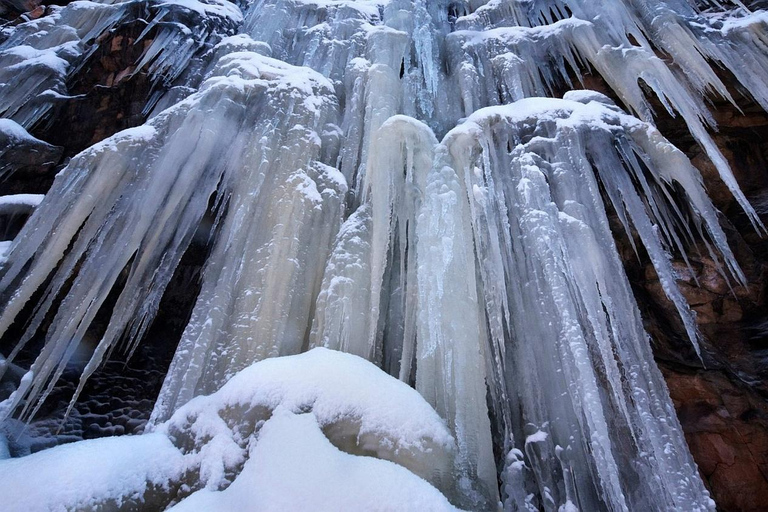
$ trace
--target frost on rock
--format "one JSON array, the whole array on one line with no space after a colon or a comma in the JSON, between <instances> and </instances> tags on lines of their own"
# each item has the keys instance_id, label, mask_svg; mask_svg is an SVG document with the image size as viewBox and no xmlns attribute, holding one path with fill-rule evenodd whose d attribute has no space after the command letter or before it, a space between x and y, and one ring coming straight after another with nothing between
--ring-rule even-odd
<instances>
[{"instance_id":1,"label":"frost on rock","mask_svg":"<svg viewBox=\"0 0 768 512\"><path fill-rule=\"evenodd\" d=\"M11 176L14 172L29 165L31 157L37 164L50 165L60 157L61 148L54 146L32 136L22 126L10 119L0 118L0 180L4 180Z\"/></svg>"},{"instance_id":2,"label":"frost on rock","mask_svg":"<svg viewBox=\"0 0 768 512\"><path fill-rule=\"evenodd\" d=\"M62 446L17 459L0 460L0 484L4 488L3 509L10 512L56 510L162 510L170 506L174 510L216 511L239 510L352 510L457 511L429 482L447 484L445 468L449 467L455 444L443 422L415 390L380 371L373 365L357 357L318 348L302 355L263 361L245 369L213 395L196 398L149 434L83 441Z\"/></svg>"}]
</instances>

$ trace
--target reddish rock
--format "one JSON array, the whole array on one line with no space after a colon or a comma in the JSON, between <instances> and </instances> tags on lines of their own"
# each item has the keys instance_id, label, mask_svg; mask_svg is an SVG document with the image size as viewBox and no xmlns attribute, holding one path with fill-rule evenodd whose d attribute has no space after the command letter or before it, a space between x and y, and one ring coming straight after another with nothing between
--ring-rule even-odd
<instances>
[{"instance_id":1,"label":"reddish rock","mask_svg":"<svg viewBox=\"0 0 768 512\"><path fill-rule=\"evenodd\" d=\"M733 383L719 372L704 370L692 373L681 372L679 368L661 366L692 453L719 509L723 511L764 511L768 501L768 417L768 407L764 399Z\"/></svg>"}]
</instances>

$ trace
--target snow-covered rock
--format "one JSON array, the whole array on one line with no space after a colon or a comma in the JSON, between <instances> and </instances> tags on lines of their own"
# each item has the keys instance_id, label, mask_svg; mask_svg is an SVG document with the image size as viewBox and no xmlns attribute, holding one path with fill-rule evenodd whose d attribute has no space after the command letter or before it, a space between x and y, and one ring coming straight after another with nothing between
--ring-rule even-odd
<instances>
[{"instance_id":1,"label":"snow-covered rock","mask_svg":"<svg viewBox=\"0 0 768 512\"><path fill-rule=\"evenodd\" d=\"M352 355L319 348L300 355L266 360L243 370L213 395L198 397L176 412L172 419L147 434L80 441L19 458L0 460L0 485L4 512L111 509L120 510L136 509L161 510L175 502L177 511L248 511L309 510L346 511L372 510L391 511L457 511L427 479L450 489L454 441L444 422L414 389L385 374L371 363Z\"/></svg>"}]
</instances>

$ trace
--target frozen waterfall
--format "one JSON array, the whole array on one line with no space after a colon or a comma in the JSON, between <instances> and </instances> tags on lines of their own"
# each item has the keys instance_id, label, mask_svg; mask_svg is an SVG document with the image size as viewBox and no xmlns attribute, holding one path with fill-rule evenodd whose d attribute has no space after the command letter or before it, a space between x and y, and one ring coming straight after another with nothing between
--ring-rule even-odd
<instances>
[{"instance_id":1,"label":"frozen waterfall","mask_svg":"<svg viewBox=\"0 0 768 512\"><path fill-rule=\"evenodd\" d=\"M128 355L144 340L171 277L205 217L213 219L202 284L144 436L155 436L214 393L244 379L242 370L263 359L300 354L320 346L367 359L416 389L448 427L439 448L403 452L378 438L376 455L405 467L440 489L452 505L469 510L691 510L715 509L688 449L654 357L614 237L627 237L637 252L647 253L693 347L701 356L695 317L676 283L672 257L703 246L733 287L745 284L697 169L654 127L654 104L681 119L758 232L766 231L713 139L714 119L706 104L713 97L736 103L721 76L728 72L751 95L751 100L768 110L768 12L751 10L741 2L699 2L694 0L82 0L49 9L48 15L4 29L0 45L0 140L35 140L29 133L69 94L68 81L98 49L102 35L139 17L147 25L137 44L145 44L133 72L148 71L153 86L144 106L146 121L77 153L58 174L11 246L0 255L0 335L24 321L22 334L0 346L0 377L39 338L45 339L16 389L0 404L0 418L30 419L45 401L111 295L116 302L83 373L71 409L88 379L108 357ZM256 421L234 394L225 421L249 423L251 437L263 425L265 444L277 426L319 440L317 423L295 416L322 404L303 396L302 407ZM248 463L240 452L203 485L211 491L244 492L235 475L261 472L275 446L256 444ZM606 83L606 94L582 89L582 76L590 70ZM622 229L613 232L609 217L615 214Z\"/></svg>"}]
</instances>

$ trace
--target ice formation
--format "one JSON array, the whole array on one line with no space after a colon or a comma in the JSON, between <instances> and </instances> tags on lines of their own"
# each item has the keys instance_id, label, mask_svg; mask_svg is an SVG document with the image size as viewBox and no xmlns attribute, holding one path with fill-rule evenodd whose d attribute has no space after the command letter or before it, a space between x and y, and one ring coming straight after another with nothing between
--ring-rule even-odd
<instances>
[{"instance_id":1,"label":"ice formation","mask_svg":"<svg viewBox=\"0 0 768 512\"><path fill-rule=\"evenodd\" d=\"M361 356L416 388L451 430L431 450L376 452L435 484L457 507L481 510L621 510L710 510L713 506L690 456L652 352L608 223L609 210L647 253L698 354L701 350L694 317L679 289L670 259L699 241L735 286L744 282L698 172L653 126L653 102L683 120L757 230L765 230L712 138L714 119L705 106L712 95L734 102L719 74L729 72L757 104L768 109L768 15L742 5L668 0L491 0L484 2L405 0L130 0L77 2L5 31L0 55L0 128L8 140L36 140L28 134L67 93L67 79L87 62L102 34L141 14L146 20L146 50L133 69L147 71L156 86L146 104L147 123L118 133L73 157L5 253L0 280L0 334L6 333L31 299L38 301L23 334L0 358L1 375L37 335L46 337L38 357L0 408L2 417L34 415L81 343L110 293L118 296L107 327L83 372L73 404L87 379L117 349L129 354L141 342L175 269L204 218L213 218L210 247L197 300L150 420L147 444L197 408L230 395L255 361L325 347ZM257 480L278 451L298 456L274 431L293 431L319 459L336 457L318 434L318 426L337 446L365 439L365 423L328 427L320 396L306 397L315 420L298 405L269 419L241 474ZM189 499L233 508L246 490L236 481L225 491L201 491ZM235 443L236 455L200 470L200 480L222 479L243 462L245 446ZM601 77L619 104L598 92L574 90L587 70ZM241 406L231 406L234 422L267 420ZM392 402L387 414L404 414L398 431L409 428L407 408ZM379 465L358 469L363 474L401 471ZM338 392L379 394L362 384ZM307 377L318 387L332 377L322 372ZM281 375L272 373L262 386L280 385ZM231 402L275 409L276 403L237 402Z\"/></svg>"}]
</instances>

